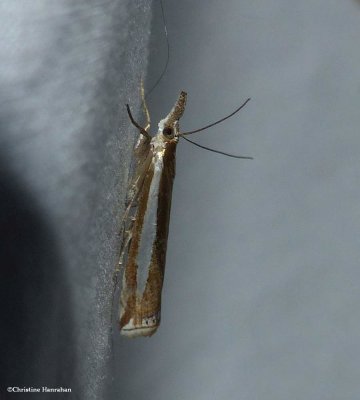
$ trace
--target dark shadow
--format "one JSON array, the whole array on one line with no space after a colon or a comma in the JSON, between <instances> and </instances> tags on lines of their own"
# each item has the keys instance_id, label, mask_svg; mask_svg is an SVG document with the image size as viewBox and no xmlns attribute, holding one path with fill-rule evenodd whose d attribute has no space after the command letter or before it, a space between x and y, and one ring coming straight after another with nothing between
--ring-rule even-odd
<instances>
[{"instance_id":1,"label":"dark shadow","mask_svg":"<svg viewBox=\"0 0 360 400\"><path fill-rule=\"evenodd\" d=\"M55 237L50 224L46 221L36 201L10 171L2 158L0 162L0 263L1 267L0 286L1 319L0 342L1 353L0 362L0 398L6 397L7 386L30 387L72 387L75 368L75 345L72 333L72 321L69 292L60 254L57 248ZM17 397L12 392L8 397ZM0 135L4 134L4 129L0 129Z\"/></svg>"}]
</instances>

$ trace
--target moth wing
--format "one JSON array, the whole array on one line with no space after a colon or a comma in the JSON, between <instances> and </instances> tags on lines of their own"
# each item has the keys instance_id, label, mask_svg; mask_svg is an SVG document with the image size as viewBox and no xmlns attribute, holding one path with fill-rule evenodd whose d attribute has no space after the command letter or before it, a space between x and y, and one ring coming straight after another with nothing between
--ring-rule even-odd
<instances>
[{"instance_id":1,"label":"moth wing","mask_svg":"<svg viewBox=\"0 0 360 400\"><path fill-rule=\"evenodd\" d=\"M139 195L138 215L133 228L132 242L129 248L129 257L125 264L121 297L120 328L123 335L131 337L144 336L151 336L157 329L160 323L161 313L161 298L164 274L171 203L171 195L175 171L175 155L176 143L169 143L162 154L155 155L145 174L144 183Z\"/></svg>"}]
</instances>

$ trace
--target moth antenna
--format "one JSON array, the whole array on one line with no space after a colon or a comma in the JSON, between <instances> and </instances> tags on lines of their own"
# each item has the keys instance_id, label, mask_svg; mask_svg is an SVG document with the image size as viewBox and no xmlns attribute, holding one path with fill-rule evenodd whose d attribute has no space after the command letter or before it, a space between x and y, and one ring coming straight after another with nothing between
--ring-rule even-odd
<instances>
[{"instance_id":1,"label":"moth antenna","mask_svg":"<svg viewBox=\"0 0 360 400\"><path fill-rule=\"evenodd\" d=\"M168 67L170 56L170 47L168 35L166 20L164 10L163 4L162 0L160 0L160 4L161 8L162 16L166 41L167 51L167 56L165 65L162 72L159 77L155 83L147 93L144 97L148 97L152 92L158 85L162 79Z\"/></svg>"},{"instance_id":2,"label":"moth antenna","mask_svg":"<svg viewBox=\"0 0 360 400\"><path fill-rule=\"evenodd\" d=\"M139 130L141 134L143 134L146 138L151 139L151 137L148 132L135 121L130 110L129 104L126 104L127 111L130 119L133 125Z\"/></svg>"},{"instance_id":3,"label":"moth antenna","mask_svg":"<svg viewBox=\"0 0 360 400\"><path fill-rule=\"evenodd\" d=\"M195 133L205 130L218 124L222 122L231 117L242 109L250 100L250 98L248 98L243 104L230 114L227 116L211 124L199 129L191 131L180 133L179 136L189 135Z\"/></svg>"},{"instance_id":4,"label":"moth antenna","mask_svg":"<svg viewBox=\"0 0 360 400\"><path fill-rule=\"evenodd\" d=\"M247 159L251 160L255 159L253 157L245 156L241 156L228 153L210 148L204 146L192 141L185 137L181 137L185 140L191 143L196 146L209 151L224 155L230 157L240 159Z\"/></svg>"}]
</instances>

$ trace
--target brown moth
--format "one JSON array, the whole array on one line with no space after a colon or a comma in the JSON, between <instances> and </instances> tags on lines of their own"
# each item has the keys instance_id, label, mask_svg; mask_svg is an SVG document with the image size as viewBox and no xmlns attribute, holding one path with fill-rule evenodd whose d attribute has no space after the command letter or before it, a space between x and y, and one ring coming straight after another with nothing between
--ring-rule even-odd
<instances>
[{"instance_id":1,"label":"brown moth","mask_svg":"<svg viewBox=\"0 0 360 400\"><path fill-rule=\"evenodd\" d=\"M184 113L187 93L181 92L174 106L168 115L158 123L158 132L153 138L149 133L150 119L143 95L143 104L147 119L147 124L145 128L141 127L133 118L128 105L127 109L131 122L138 128L140 135L134 150L135 162L134 173L129 187L127 205L123 219L123 234L119 265L115 272L115 276L123 269L122 281L120 295L120 307L119 322L121 334L129 337L150 336L155 333L160 323L161 311L161 297L164 275L171 203L173 183L175 175L175 158L176 148L180 137L203 130L220 122L230 117L246 105L249 99L240 107L228 116L210 125L195 131L180 133L179 128L179 120ZM252 158L250 157L236 156L209 149L219 153L238 158Z\"/></svg>"}]
</instances>

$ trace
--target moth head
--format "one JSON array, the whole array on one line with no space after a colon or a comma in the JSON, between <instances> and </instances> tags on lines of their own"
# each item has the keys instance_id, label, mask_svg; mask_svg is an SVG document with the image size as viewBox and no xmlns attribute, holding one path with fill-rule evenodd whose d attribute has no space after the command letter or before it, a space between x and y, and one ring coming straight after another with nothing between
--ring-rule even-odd
<instances>
[{"instance_id":1,"label":"moth head","mask_svg":"<svg viewBox=\"0 0 360 400\"><path fill-rule=\"evenodd\" d=\"M186 104L187 93L182 91L179 96L175 104L172 109L169 113L164 119L160 121L159 125L159 131L163 136L165 140L170 140L177 139L179 135L179 120L182 116L184 112Z\"/></svg>"}]
</instances>

